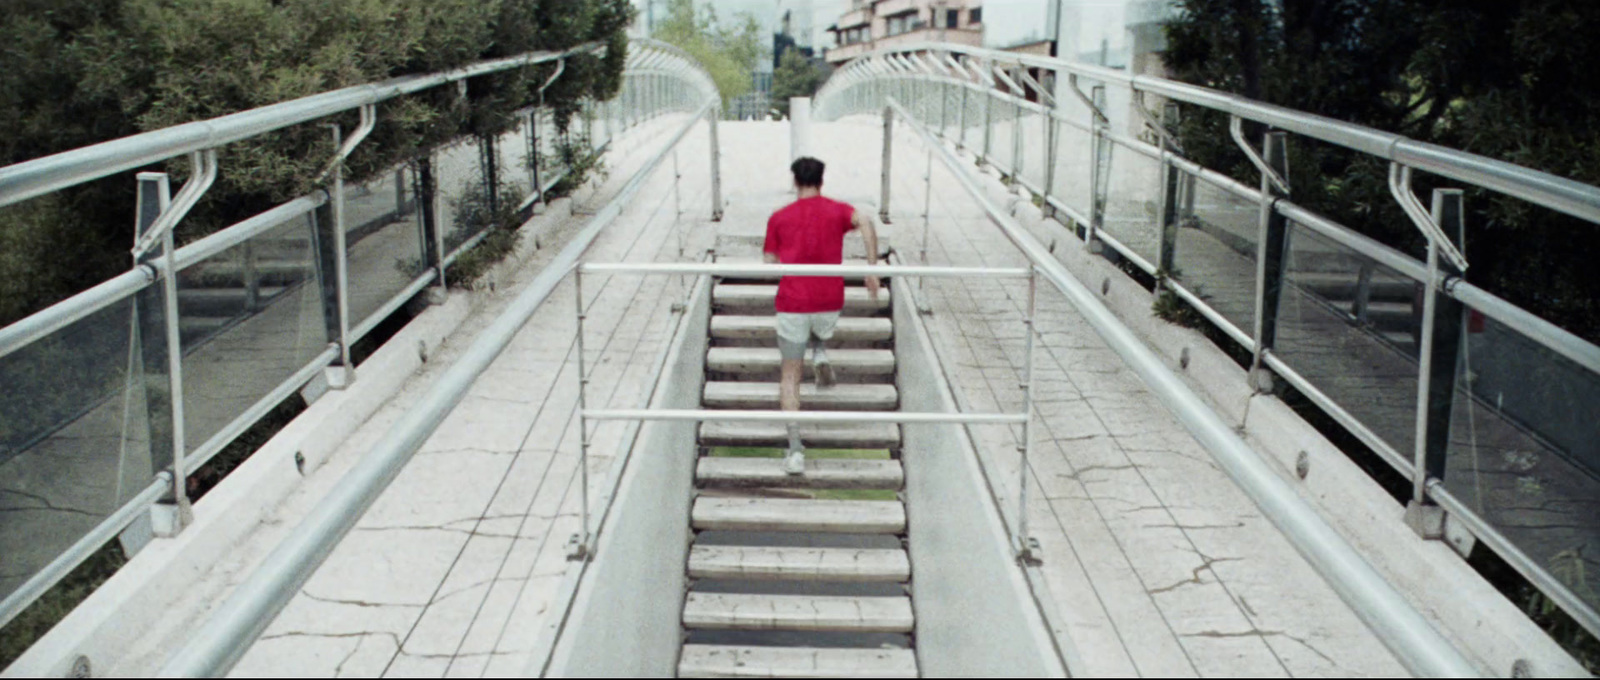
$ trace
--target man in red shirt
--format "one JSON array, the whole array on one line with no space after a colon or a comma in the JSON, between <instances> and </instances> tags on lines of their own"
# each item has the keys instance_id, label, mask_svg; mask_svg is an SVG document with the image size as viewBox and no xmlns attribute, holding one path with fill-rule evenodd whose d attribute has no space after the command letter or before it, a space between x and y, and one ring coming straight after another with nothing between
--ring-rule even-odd
<instances>
[{"instance_id":1,"label":"man in red shirt","mask_svg":"<svg viewBox=\"0 0 1600 680\"><path fill-rule=\"evenodd\" d=\"M844 235L859 227L865 240L868 264L877 264L877 237L871 217L849 205L821 196L824 163L812 157L802 157L791 165L798 196L796 201L773 214L768 223L764 247L764 262L788 264L841 264ZM799 385L802 376L805 347L811 346L818 389L833 385L835 376L823 346L832 337L844 303L844 282L842 277L806 277L786 276L781 279L775 301L777 333L781 359L780 406L784 410L800 410ZM797 423L788 423L789 450L785 460L785 471L797 475L804 472L804 456ZM865 283L872 299L876 301L881 283L877 277L865 277Z\"/></svg>"}]
</instances>

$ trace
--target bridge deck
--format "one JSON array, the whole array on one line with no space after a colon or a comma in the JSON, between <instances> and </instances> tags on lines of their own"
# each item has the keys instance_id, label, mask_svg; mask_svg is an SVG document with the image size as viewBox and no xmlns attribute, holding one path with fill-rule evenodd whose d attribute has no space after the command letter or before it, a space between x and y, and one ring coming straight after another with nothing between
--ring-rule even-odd
<instances>
[{"instance_id":1,"label":"bridge deck","mask_svg":"<svg viewBox=\"0 0 1600 680\"><path fill-rule=\"evenodd\" d=\"M1093 675L1401 675L1401 666L1059 296L1042 286L1037 403L1043 418L1030 466L1030 528L1043 547L1044 566L1060 614ZM233 672L237 675L474 676L518 673L564 570L564 543L577 527L577 453L571 285L564 283ZM928 327L963 406L973 411L1020 410L1025 282L928 280L922 292L933 308ZM387 429L503 306L515 289L482 304L412 382L371 419L264 524L186 594L187 611L148 633L142 652L110 672L148 673L227 591ZM596 275L583 286L592 304L586 345L596 405L635 408L668 327L677 284ZM750 231L787 198L788 128L775 123L724 123L721 132L728 231ZM950 178L935 171L929 259L934 264L1017 266L1026 264ZM670 173L661 172L589 252L590 260L677 260ZM829 162L829 194L874 210L881 128L862 120L814 126L814 153ZM924 152L910 139L898 146L891 244L913 257L920 239ZM711 245L703 128L682 146L683 201L690 251ZM1013 469L1017 430L974 427L973 432L1001 469ZM606 426L598 430L589 477L595 491L601 485L623 426ZM612 180L595 203L631 172L630 161L612 158ZM556 248L548 245L517 280L525 283Z\"/></svg>"}]
</instances>

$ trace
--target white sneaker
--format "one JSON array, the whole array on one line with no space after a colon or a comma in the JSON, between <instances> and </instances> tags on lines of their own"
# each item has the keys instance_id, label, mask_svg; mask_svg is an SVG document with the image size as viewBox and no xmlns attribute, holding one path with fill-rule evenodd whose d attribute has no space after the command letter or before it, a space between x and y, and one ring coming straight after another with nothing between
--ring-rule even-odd
<instances>
[{"instance_id":1,"label":"white sneaker","mask_svg":"<svg viewBox=\"0 0 1600 680\"><path fill-rule=\"evenodd\" d=\"M820 390L823 387L834 387L834 366L826 360L821 360L821 362L816 362L816 385Z\"/></svg>"},{"instance_id":2,"label":"white sneaker","mask_svg":"<svg viewBox=\"0 0 1600 680\"><path fill-rule=\"evenodd\" d=\"M805 458L803 453L799 450L790 450L784 461L784 469L787 474L792 475L803 475Z\"/></svg>"}]
</instances>

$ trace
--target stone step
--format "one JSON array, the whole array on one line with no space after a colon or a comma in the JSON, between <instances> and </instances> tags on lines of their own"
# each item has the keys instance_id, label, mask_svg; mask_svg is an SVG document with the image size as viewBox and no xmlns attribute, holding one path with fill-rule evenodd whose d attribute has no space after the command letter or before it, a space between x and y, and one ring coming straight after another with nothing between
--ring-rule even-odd
<instances>
[{"instance_id":1,"label":"stone step","mask_svg":"<svg viewBox=\"0 0 1600 680\"><path fill-rule=\"evenodd\" d=\"M802 383L800 387L801 410L894 411L898 403L898 392L893 384L839 384L819 390L813 383ZM704 387L703 402L707 409L779 409L779 382L748 382L708 381Z\"/></svg>"},{"instance_id":2,"label":"stone step","mask_svg":"<svg viewBox=\"0 0 1600 680\"><path fill-rule=\"evenodd\" d=\"M772 316L751 316L718 314L712 317L710 324L710 334L713 339L762 341L776 347L776 318ZM893 340L892 321L887 318L861 317L842 317L837 325L832 342L879 342Z\"/></svg>"},{"instance_id":3,"label":"stone step","mask_svg":"<svg viewBox=\"0 0 1600 680\"><path fill-rule=\"evenodd\" d=\"M718 372L760 376L776 379L780 373L781 357L777 347L714 347L709 349L707 356L706 370ZM892 350L878 349L833 349L827 351L827 356L838 377L893 376L895 372L895 357ZM805 376L809 381L814 374L811 353L807 351L805 359Z\"/></svg>"},{"instance_id":4,"label":"stone step","mask_svg":"<svg viewBox=\"0 0 1600 680\"><path fill-rule=\"evenodd\" d=\"M713 287L712 303L724 310L736 309L771 314L776 313L773 306L778 286L774 284L718 284ZM880 292L877 300L873 302L864 286L846 286L843 315L869 315L890 309L890 291L886 286Z\"/></svg>"},{"instance_id":5,"label":"stone step","mask_svg":"<svg viewBox=\"0 0 1600 680\"><path fill-rule=\"evenodd\" d=\"M895 423L806 423L799 427L804 446L815 448L856 448L865 449L896 448L900 446L901 430ZM788 445L786 425L780 423L741 423L710 422L700 425L699 443L705 446L784 447Z\"/></svg>"},{"instance_id":6,"label":"stone step","mask_svg":"<svg viewBox=\"0 0 1600 680\"><path fill-rule=\"evenodd\" d=\"M1357 272L1294 272L1291 279L1302 287L1331 300L1353 300L1357 294L1359 281ZM1371 300L1393 300L1410 301L1415 295L1416 283L1408 279L1395 279L1374 277L1369 283Z\"/></svg>"},{"instance_id":7,"label":"stone step","mask_svg":"<svg viewBox=\"0 0 1600 680\"><path fill-rule=\"evenodd\" d=\"M683 647L678 668L678 676L688 678L748 678L752 677L837 678L918 678L915 654L911 649L882 649L734 646L689 644Z\"/></svg>"},{"instance_id":8,"label":"stone step","mask_svg":"<svg viewBox=\"0 0 1600 680\"><path fill-rule=\"evenodd\" d=\"M907 552L897 549L876 549L695 545L691 550L688 563L689 577L699 579L793 580L811 581L904 582L910 579L910 568Z\"/></svg>"},{"instance_id":9,"label":"stone step","mask_svg":"<svg viewBox=\"0 0 1600 680\"><path fill-rule=\"evenodd\" d=\"M1384 302L1374 301L1369 303L1367 310L1367 317L1373 324L1378 324L1408 326L1420 318L1416 309L1410 302Z\"/></svg>"},{"instance_id":10,"label":"stone step","mask_svg":"<svg viewBox=\"0 0 1600 680\"><path fill-rule=\"evenodd\" d=\"M689 592L686 597L683 612L683 625L690 629L747 630L776 630L909 633L915 628L910 598L904 596L866 597L743 594Z\"/></svg>"},{"instance_id":11,"label":"stone step","mask_svg":"<svg viewBox=\"0 0 1600 680\"><path fill-rule=\"evenodd\" d=\"M706 487L804 488L901 489L904 479L901 463L895 460L834 459L807 459L803 476L785 474L782 458L732 457L707 456L699 459L696 470L696 481Z\"/></svg>"},{"instance_id":12,"label":"stone step","mask_svg":"<svg viewBox=\"0 0 1600 680\"><path fill-rule=\"evenodd\" d=\"M863 534L896 534L904 532L906 523L904 505L897 501L832 500L701 496L695 500L691 513L692 526L698 530L741 531L828 532Z\"/></svg>"}]
</instances>

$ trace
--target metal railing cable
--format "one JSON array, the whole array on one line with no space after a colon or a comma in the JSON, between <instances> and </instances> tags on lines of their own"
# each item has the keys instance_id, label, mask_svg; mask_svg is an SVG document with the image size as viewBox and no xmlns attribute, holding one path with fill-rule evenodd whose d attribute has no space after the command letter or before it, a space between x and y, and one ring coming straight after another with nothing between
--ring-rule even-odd
<instances>
[{"instance_id":1,"label":"metal railing cable","mask_svg":"<svg viewBox=\"0 0 1600 680\"><path fill-rule=\"evenodd\" d=\"M890 98L888 107L938 155L946 167L988 217L1070 303L1213 457L1366 624L1370 626L1411 672L1430 677L1477 677L1480 671L1462 655L1308 503L1286 484L1245 441L1181 380L1104 305L1012 217L987 198L962 161L898 102Z\"/></svg>"},{"instance_id":2,"label":"metal railing cable","mask_svg":"<svg viewBox=\"0 0 1600 680\"><path fill-rule=\"evenodd\" d=\"M453 363L405 415L277 547L212 615L196 636L160 671L163 677L204 677L223 675L248 648L382 492L461 400L475 381L503 351L605 227L615 220L668 154L702 118L714 111L715 103L708 101L638 170L604 208L600 210Z\"/></svg>"}]
</instances>

